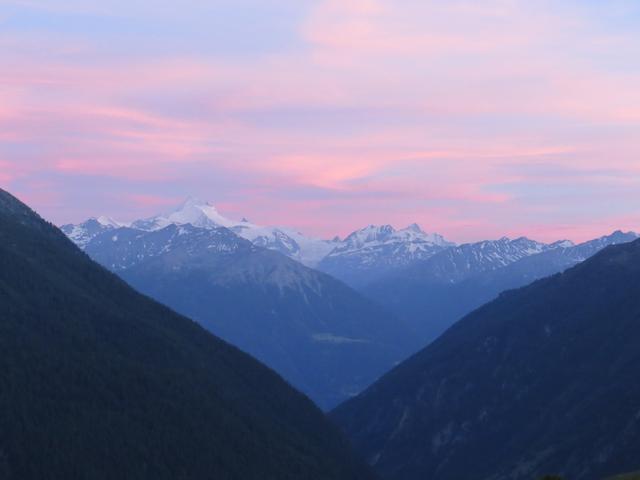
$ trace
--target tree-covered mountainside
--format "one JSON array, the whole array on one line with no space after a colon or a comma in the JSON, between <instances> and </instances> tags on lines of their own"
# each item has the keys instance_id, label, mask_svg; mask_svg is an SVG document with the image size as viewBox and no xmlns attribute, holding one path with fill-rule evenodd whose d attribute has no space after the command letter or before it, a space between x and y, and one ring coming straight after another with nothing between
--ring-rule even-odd
<instances>
[{"instance_id":1,"label":"tree-covered mountainside","mask_svg":"<svg viewBox=\"0 0 640 480\"><path fill-rule=\"evenodd\" d=\"M630 473L619 475L612 477L611 477L606 480L640 480L640 472L636 472L634 473Z\"/></svg>"},{"instance_id":2,"label":"tree-covered mountainside","mask_svg":"<svg viewBox=\"0 0 640 480\"><path fill-rule=\"evenodd\" d=\"M121 280L93 262L56 229L4 191L0 191L0 431L0 478L13 480L72 479L369 479L372 475L352 455L344 439L308 399L285 383L277 374L182 316L135 292Z\"/></svg>"},{"instance_id":3,"label":"tree-covered mountainside","mask_svg":"<svg viewBox=\"0 0 640 480\"><path fill-rule=\"evenodd\" d=\"M640 347L640 240L610 247L566 272L535 282L529 286L501 294L499 298L465 317L436 341L389 373L364 393L334 410L333 417L348 433L356 447L381 474L390 479L497 480L531 479L553 472L574 480L600 479L617 473L637 469L640 464Z\"/></svg>"}]
</instances>

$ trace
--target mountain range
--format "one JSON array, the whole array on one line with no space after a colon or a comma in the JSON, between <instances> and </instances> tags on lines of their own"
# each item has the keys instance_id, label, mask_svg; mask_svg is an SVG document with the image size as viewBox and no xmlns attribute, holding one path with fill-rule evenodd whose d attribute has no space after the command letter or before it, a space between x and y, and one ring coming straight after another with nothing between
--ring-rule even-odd
<instances>
[{"instance_id":1,"label":"mountain range","mask_svg":"<svg viewBox=\"0 0 640 480\"><path fill-rule=\"evenodd\" d=\"M618 472L637 470L640 445L640 352L640 239L632 242L608 247L575 267L516 290L509 291L460 320L434 342L383 377L362 394L337 408L331 415L349 435L354 444L383 477L392 480L444 479L475 480L514 480L538 478L553 472L575 480L597 480Z\"/></svg>"},{"instance_id":2,"label":"mountain range","mask_svg":"<svg viewBox=\"0 0 640 480\"><path fill-rule=\"evenodd\" d=\"M159 230L170 225L184 225L189 224L202 228L223 227L227 228L239 236L248 240L258 246L277 251L307 266L316 266L334 247L334 241L323 240L305 236L293 229L282 227L266 227L253 224L245 219L238 221L229 219L220 214L214 206L208 203L190 196L185 202L169 212L127 223L119 222L104 216L91 219L79 225L66 225L61 228L75 243L82 247L86 246L92 238L105 231L122 227L129 227L137 230L150 231Z\"/></svg>"},{"instance_id":3,"label":"mountain range","mask_svg":"<svg viewBox=\"0 0 640 480\"><path fill-rule=\"evenodd\" d=\"M317 264L317 268L335 277L356 288L364 287L374 279L380 278L400 270L417 262L428 259L437 253L456 245L437 234L427 234L415 223L406 228L401 230L395 230L391 225L377 226L371 225L365 228L354 232L341 241L334 241L334 248Z\"/></svg>"},{"instance_id":4,"label":"mountain range","mask_svg":"<svg viewBox=\"0 0 640 480\"><path fill-rule=\"evenodd\" d=\"M526 285L538 279L560 272L585 260L607 246L632 241L640 237L635 232L618 232L577 245L565 240L546 245L523 237L513 240L506 238L495 241L486 241L450 248L424 261L418 262L369 284L361 289L363 293L396 314L410 326L424 345L436 338L457 320L496 297L501 292Z\"/></svg>"},{"instance_id":5,"label":"mountain range","mask_svg":"<svg viewBox=\"0 0 640 480\"><path fill-rule=\"evenodd\" d=\"M355 283L362 284L368 272L385 273L400 266L406 266L417 260L425 259L444 248L456 245L437 234L427 234L416 224L397 231L391 226L370 226L352 233L343 240L337 237L329 241L306 236L293 228L260 226L243 219L239 221L232 220L220 214L214 206L207 202L191 197L169 212L130 222L120 222L105 216L90 219L78 225L69 224L60 227L77 245L85 247L93 237L108 230L125 227L146 231L158 230L172 224L179 225L190 224L200 228L224 227L258 246L277 251L309 267L317 268L351 284L348 279L356 276L351 273L353 268L358 268L362 271ZM340 271L345 272L347 278L341 278ZM348 266L342 267L343 261Z\"/></svg>"},{"instance_id":6,"label":"mountain range","mask_svg":"<svg viewBox=\"0 0 640 480\"><path fill-rule=\"evenodd\" d=\"M392 315L346 285L328 275L310 268L282 254L277 248L268 249L239 236L231 229L214 222L213 210L205 205L201 207L205 215L197 215L190 200L175 212L123 226L113 221L90 220L77 227L65 227L65 232L95 260L123 278L133 287L198 322L206 328L272 367L293 385L308 395L321 407L327 409L356 394L419 347L410 331Z\"/></svg>"},{"instance_id":7,"label":"mountain range","mask_svg":"<svg viewBox=\"0 0 640 480\"><path fill-rule=\"evenodd\" d=\"M358 451L385 480L443 479L524 480L555 472L574 480L594 480L638 468L640 390L635 380L640 369L640 241L637 234L619 232L577 245L565 240L547 244L520 237L456 245L435 234L425 234L416 224L402 230L372 226L330 241L310 239L292 230L228 221L210 205L190 200L172 212L124 224L104 216L62 229L86 253L134 287L186 315L272 366L326 410L347 399L329 414ZM52 227L5 192L0 192L0 313L4 356L0 361L0 423L7 434L0 441L0 477L41 478L43 471L58 476L120 476L133 474L143 478L298 478L365 479L373 476L311 402L288 386L277 374L180 315L139 294L93 262ZM50 440L64 438L62 452ZM421 344L428 346L401 362Z\"/></svg>"},{"instance_id":8,"label":"mountain range","mask_svg":"<svg viewBox=\"0 0 640 480\"><path fill-rule=\"evenodd\" d=\"M0 189L0 427L0 478L9 480L134 478L139 479L320 479L367 480L374 476L350 451L347 442L308 398L294 390L276 373L194 323L137 292L93 261L55 228L9 194Z\"/></svg>"},{"instance_id":9,"label":"mountain range","mask_svg":"<svg viewBox=\"0 0 640 480\"><path fill-rule=\"evenodd\" d=\"M207 328L271 366L327 410L359 392L388 369L440 335L457 320L505 291L573 266L608 245L634 240L638 234L620 232L578 245L566 240L546 244L525 238L489 240L457 246L437 234L427 234L416 224L398 231L389 225L365 227L342 239L324 240L309 238L289 228L257 226L245 220L233 222L220 214L212 205L191 198L172 211L126 224L101 216L77 225L66 225L61 229L92 257L143 292L200 322Z\"/></svg>"}]
</instances>

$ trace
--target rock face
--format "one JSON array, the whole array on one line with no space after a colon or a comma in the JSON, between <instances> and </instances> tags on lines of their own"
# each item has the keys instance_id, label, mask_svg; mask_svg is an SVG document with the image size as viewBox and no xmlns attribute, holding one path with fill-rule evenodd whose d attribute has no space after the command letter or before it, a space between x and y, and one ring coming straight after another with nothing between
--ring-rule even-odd
<instances>
[{"instance_id":1,"label":"rock face","mask_svg":"<svg viewBox=\"0 0 640 480\"><path fill-rule=\"evenodd\" d=\"M0 478L10 480L33 480L47 478L119 478L164 479L186 478L247 479L371 479L368 469L354 458L342 437L313 404L265 366L202 329L199 325L138 293L91 260L56 229L4 191L0 191L0 426Z\"/></svg>"},{"instance_id":2,"label":"rock face","mask_svg":"<svg viewBox=\"0 0 640 480\"><path fill-rule=\"evenodd\" d=\"M373 283L362 289L363 293L375 300L397 315L413 328L424 344L433 340L456 321L497 296L501 292L526 285L533 281L562 271L590 257L608 245L628 242L638 238L636 233L615 232L610 235L577 245L567 241L545 244L522 238L511 240L504 238L497 241L487 241L451 248L438 254L433 257Z\"/></svg>"},{"instance_id":3,"label":"rock face","mask_svg":"<svg viewBox=\"0 0 640 480\"><path fill-rule=\"evenodd\" d=\"M566 272L536 282L529 286L508 292L462 319L432 344L390 372L361 395L336 409L331 416L349 435L358 450L386 479L408 479L511 480L536 478L546 473L559 473L576 480L599 479L618 472L637 470L640 445L640 352L640 240L608 248Z\"/></svg>"},{"instance_id":4,"label":"rock face","mask_svg":"<svg viewBox=\"0 0 640 480\"><path fill-rule=\"evenodd\" d=\"M277 252L260 247L238 236L227 228L169 223L161 229L144 231L126 227L108 230L96 236L86 245L85 250L91 257L120 276L140 291L192 318L211 331L272 367L293 385L308 395L323 408L328 409L359 392L408 355L417 345L407 329L391 315L342 283L323 273L311 269Z\"/></svg>"}]
</instances>

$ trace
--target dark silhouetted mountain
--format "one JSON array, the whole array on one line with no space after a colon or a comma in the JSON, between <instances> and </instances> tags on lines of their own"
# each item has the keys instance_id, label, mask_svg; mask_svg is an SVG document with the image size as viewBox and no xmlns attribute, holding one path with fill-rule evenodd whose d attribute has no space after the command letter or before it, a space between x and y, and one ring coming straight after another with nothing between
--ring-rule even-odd
<instances>
[{"instance_id":1,"label":"dark silhouetted mountain","mask_svg":"<svg viewBox=\"0 0 640 480\"><path fill-rule=\"evenodd\" d=\"M425 260L442 251L455 245L437 234L426 234L416 223L402 230L395 230L391 225L377 226L372 225L352 233L341 242L336 242L333 250L320 261L317 268L341 280L354 287L361 287L377 279L422 260Z\"/></svg>"},{"instance_id":2,"label":"dark silhouetted mountain","mask_svg":"<svg viewBox=\"0 0 640 480\"><path fill-rule=\"evenodd\" d=\"M335 409L333 416L350 436L356 447L387 479L518 480L536 478L552 471L574 480L600 479L617 472L632 471L640 465L640 348L640 240L610 247L567 271L508 292L459 321L440 338L388 374L356 398Z\"/></svg>"},{"instance_id":3,"label":"dark silhouetted mountain","mask_svg":"<svg viewBox=\"0 0 640 480\"><path fill-rule=\"evenodd\" d=\"M192 318L211 331L272 367L326 410L359 392L420 346L394 317L349 287L327 275L308 268L278 252L260 247L222 227L199 228L189 224L169 224L160 230L144 231L127 228L111 229L95 237L85 249L92 258L118 274L138 290Z\"/></svg>"},{"instance_id":4,"label":"dark silhouetted mountain","mask_svg":"<svg viewBox=\"0 0 640 480\"><path fill-rule=\"evenodd\" d=\"M433 340L456 321L497 296L501 292L526 285L533 281L562 271L590 257L608 245L628 242L638 238L636 233L615 232L610 235L577 245L564 241L546 245L522 238L512 241L505 239L495 242L484 242L460 246L438 254L428 261L380 281L362 291L396 314L413 327L425 344Z\"/></svg>"},{"instance_id":5,"label":"dark silhouetted mountain","mask_svg":"<svg viewBox=\"0 0 640 480\"><path fill-rule=\"evenodd\" d=\"M129 288L124 282L92 261L60 232L10 195L0 190L0 455L0 476L3 480L88 479L369 479L368 469L353 459L345 440L308 398L297 392L270 369L190 321Z\"/></svg>"}]
</instances>

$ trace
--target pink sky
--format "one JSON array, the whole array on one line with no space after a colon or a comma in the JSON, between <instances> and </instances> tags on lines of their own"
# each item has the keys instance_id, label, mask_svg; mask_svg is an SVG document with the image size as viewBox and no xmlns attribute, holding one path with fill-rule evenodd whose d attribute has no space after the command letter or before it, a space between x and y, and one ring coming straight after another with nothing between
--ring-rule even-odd
<instances>
[{"instance_id":1,"label":"pink sky","mask_svg":"<svg viewBox=\"0 0 640 480\"><path fill-rule=\"evenodd\" d=\"M401 226L416 222L457 242L520 234L543 240L563 238L583 240L619 229L640 229L640 9L635 2L489 0L485 1L335 0L289 2L282 0L154 1L111 0L108 9L76 0L9 0L0 18L0 183L56 223L76 222L102 213L126 220L157 212L189 195L207 198L228 216L247 217L256 223L290 225L310 234L331 238L375 222Z\"/></svg>"}]
</instances>

